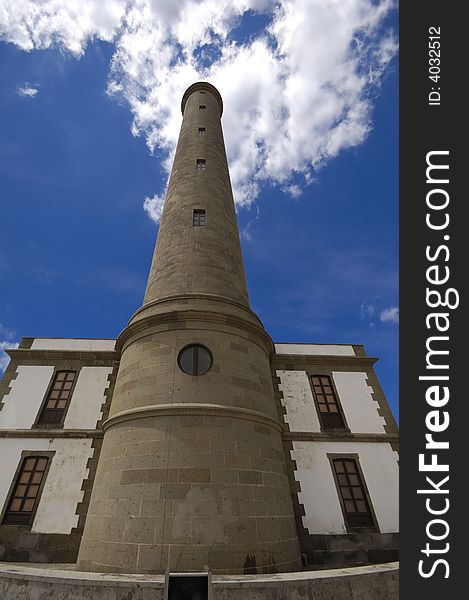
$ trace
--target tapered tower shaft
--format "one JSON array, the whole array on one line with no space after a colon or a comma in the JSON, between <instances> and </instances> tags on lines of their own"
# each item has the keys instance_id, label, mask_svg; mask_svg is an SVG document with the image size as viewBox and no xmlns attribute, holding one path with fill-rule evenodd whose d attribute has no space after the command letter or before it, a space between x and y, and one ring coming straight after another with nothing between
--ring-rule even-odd
<instances>
[{"instance_id":1,"label":"tapered tower shaft","mask_svg":"<svg viewBox=\"0 0 469 600\"><path fill-rule=\"evenodd\" d=\"M189 88L182 100L183 120L168 188L167 195L147 287L144 303L180 295L204 294L230 299L248 306L249 302L223 137L220 119L223 107L221 97L214 87L199 83ZM194 226L194 218L203 220L203 225Z\"/></svg>"},{"instance_id":2,"label":"tapered tower shaft","mask_svg":"<svg viewBox=\"0 0 469 600\"><path fill-rule=\"evenodd\" d=\"M274 345L256 315L250 309L221 126L222 101L219 92L208 83L196 83L187 90L182 101L183 121L144 301L118 339L120 364L108 420L104 423L104 438L78 561L79 570L130 572L161 572L165 570L204 570L205 566L215 573L267 572L296 570L300 566L299 549L281 439L282 428L274 399L270 363Z\"/></svg>"}]
</instances>

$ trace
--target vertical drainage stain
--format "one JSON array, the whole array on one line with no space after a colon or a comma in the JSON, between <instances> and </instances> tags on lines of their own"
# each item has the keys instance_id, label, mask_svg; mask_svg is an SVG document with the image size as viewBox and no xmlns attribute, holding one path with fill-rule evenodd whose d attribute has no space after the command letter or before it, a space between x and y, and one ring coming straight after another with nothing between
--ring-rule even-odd
<instances>
[{"instance_id":1,"label":"vertical drainage stain","mask_svg":"<svg viewBox=\"0 0 469 600\"><path fill-rule=\"evenodd\" d=\"M256 559L254 554L247 554L246 559L244 565L244 574L257 574L257 570Z\"/></svg>"}]
</instances>

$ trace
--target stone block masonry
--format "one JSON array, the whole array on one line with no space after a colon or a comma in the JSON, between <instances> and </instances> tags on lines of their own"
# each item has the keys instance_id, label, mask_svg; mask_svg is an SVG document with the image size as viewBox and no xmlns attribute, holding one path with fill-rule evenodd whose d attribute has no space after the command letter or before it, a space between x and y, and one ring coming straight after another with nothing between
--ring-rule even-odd
<instances>
[{"instance_id":1,"label":"stone block masonry","mask_svg":"<svg viewBox=\"0 0 469 600\"><path fill-rule=\"evenodd\" d=\"M300 553L281 437L282 432L273 391L270 362L275 347L256 315L250 309L220 119L223 102L217 90L207 83L197 83L188 89L182 102L183 120L144 302L118 340L116 350L121 359L108 418L104 425L104 438L78 559L78 569L105 572L163 573L164 569L202 571L207 567L214 573L263 573L293 571L300 567ZM195 343L207 349L213 359L208 371L195 375L183 371L178 362L180 351ZM193 210L205 210L204 225L194 226ZM198 127L205 127L205 136L198 135Z\"/></svg>"},{"instance_id":2,"label":"stone block masonry","mask_svg":"<svg viewBox=\"0 0 469 600\"><path fill-rule=\"evenodd\" d=\"M397 562L389 564L331 570L270 575L213 576L212 600L397 600L399 596L399 575ZM76 572L72 570L73 565L67 565L67 569L50 569L51 565L44 565L44 568L35 568L12 564L0 563L0 597L4 600L36 600L43 597L49 600L115 600L164 600L164 575L110 575Z\"/></svg>"}]
</instances>

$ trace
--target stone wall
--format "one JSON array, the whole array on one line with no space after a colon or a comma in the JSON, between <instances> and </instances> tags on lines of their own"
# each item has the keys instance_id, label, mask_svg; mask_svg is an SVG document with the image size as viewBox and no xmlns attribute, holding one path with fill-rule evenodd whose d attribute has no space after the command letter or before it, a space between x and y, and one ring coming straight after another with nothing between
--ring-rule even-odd
<instances>
[{"instance_id":1,"label":"stone wall","mask_svg":"<svg viewBox=\"0 0 469 600\"><path fill-rule=\"evenodd\" d=\"M214 576L211 600L331 600L397 600L399 596L398 563L312 572L300 572L287 574L239 576ZM134 600L164 600L164 577L143 575L107 575L62 570L40 569L0 563L0 597L4 600L36 600L41 597L51 600Z\"/></svg>"}]
</instances>

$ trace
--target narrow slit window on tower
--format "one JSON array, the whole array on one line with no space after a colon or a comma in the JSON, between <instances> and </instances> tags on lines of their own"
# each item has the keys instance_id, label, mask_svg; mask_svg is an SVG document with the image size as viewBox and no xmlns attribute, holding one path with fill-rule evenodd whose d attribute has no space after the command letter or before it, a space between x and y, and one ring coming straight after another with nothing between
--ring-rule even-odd
<instances>
[{"instance_id":1,"label":"narrow slit window on tower","mask_svg":"<svg viewBox=\"0 0 469 600\"><path fill-rule=\"evenodd\" d=\"M32 521L33 516L39 497L41 487L48 462L48 457L40 456L28 456L24 457L13 488L3 519L3 524L11 524L30 525Z\"/></svg>"},{"instance_id":2,"label":"narrow slit window on tower","mask_svg":"<svg viewBox=\"0 0 469 600\"><path fill-rule=\"evenodd\" d=\"M318 375L311 378L312 382L313 392L317 407L322 428L327 430L332 429L344 429L346 428L338 400L334 391L331 380L329 376Z\"/></svg>"},{"instance_id":3,"label":"narrow slit window on tower","mask_svg":"<svg viewBox=\"0 0 469 600\"><path fill-rule=\"evenodd\" d=\"M201 170L205 170L206 168L206 160L204 159L197 159L196 164L196 170L200 171Z\"/></svg>"},{"instance_id":4,"label":"narrow slit window on tower","mask_svg":"<svg viewBox=\"0 0 469 600\"><path fill-rule=\"evenodd\" d=\"M50 387L48 393L37 422L38 425L46 425L61 424L65 415L66 410L68 406L76 376L76 371L67 371L57 371Z\"/></svg>"},{"instance_id":5,"label":"narrow slit window on tower","mask_svg":"<svg viewBox=\"0 0 469 600\"><path fill-rule=\"evenodd\" d=\"M198 227L205 226L206 222L206 218L205 209L194 209L193 214L193 225L194 227Z\"/></svg>"},{"instance_id":6,"label":"narrow slit window on tower","mask_svg":"<svg viewBox=\"0 0 469 600\"><path fill-rule=\"evenodd\" d=\"M205 135L206 130L205 127L199 127L198 130L198 135L202 136Z\"/></svg>"},{"instance_id":7,"label":"narrow slit window on tower","mask_svg":"<svg viewBox=\"0 0 469 600\"><path fill-rule=\"evenodd\" d=\"M204 110L206 109L206 105L199 105L199 110Z\"/></svg>"},{"instance_id":8,"label":"narrow slit window on tower","mask_svg":"<svg viewBox=\"0 0 469 600\"><path fill-rule=\"evenodd\" d=\"M374 528L375 526L369 503L366 495L366 491L360 474L356 460L347 458L348 459L333 459L332 461L336 479L340 495L344 517L347 527L352 528Z\"/></svg>"}]
</instances>

